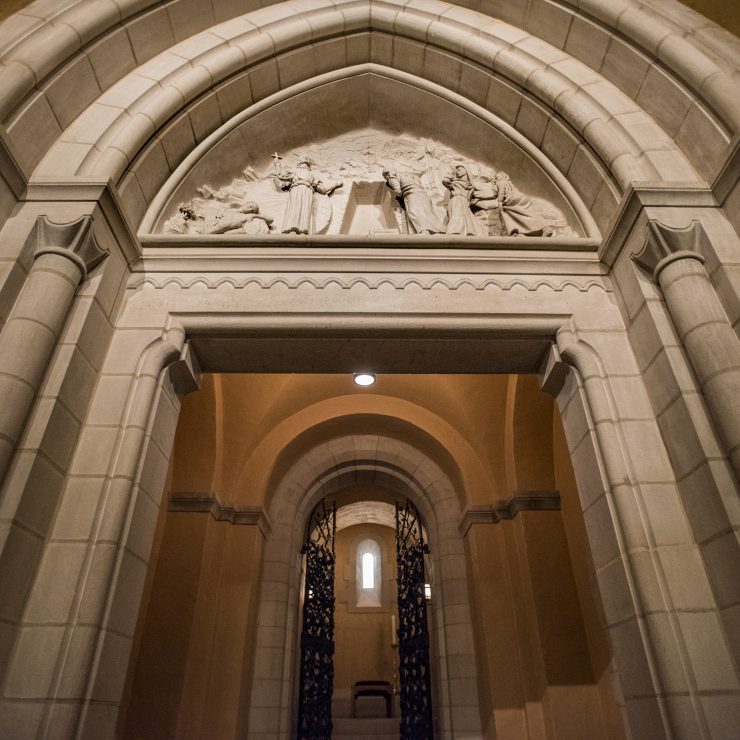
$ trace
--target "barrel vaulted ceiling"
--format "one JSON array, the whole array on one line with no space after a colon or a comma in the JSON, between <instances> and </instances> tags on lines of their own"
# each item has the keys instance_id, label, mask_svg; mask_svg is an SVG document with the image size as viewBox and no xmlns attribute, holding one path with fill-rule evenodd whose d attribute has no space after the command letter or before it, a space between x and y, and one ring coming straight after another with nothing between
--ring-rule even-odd
<instances>
[{"instance_id":1,"label":"barrel vaulted ceiling","mask_svg":"<svg viewBox=\"0 0 740 740\"><path fill-rule=\"evenodd\" d=\"M245 109L312 89L326 79L365 73L417 80L441 99L499 119L517 130L568 179L604 233L610 226L622 196L633 182L713 183L726 161L731 143L740 128L740 41L681 4L667 0L467 0L293 0L269 4L239 0L38 0L0 24L0 134L25 179L114 180L134 227L140 223L148 207L171 174L198 144Z\"/></svg>"}]
</instances>

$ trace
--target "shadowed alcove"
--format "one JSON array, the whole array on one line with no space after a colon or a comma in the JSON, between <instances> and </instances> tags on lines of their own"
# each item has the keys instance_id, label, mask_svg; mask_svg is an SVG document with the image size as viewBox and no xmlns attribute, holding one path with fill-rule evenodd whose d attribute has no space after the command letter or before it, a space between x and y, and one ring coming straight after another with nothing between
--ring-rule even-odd
<instances>
[{"instance_id":1,"label":"shadowed alcove","mask_svg":"<svg viewBox=\"0 0 740 740\"><path fill-rule=\"evenodd\" d=\"M269 648L261 622L259 600L287 598L286 640L295 646L300 623L298 594L300 565L297 554L283 553L299 569L284 586L268 551L286 514L284 496L306 496L302 517L325 495L337 502L334 712L337 738L352 736L350 691L355 680L394 680L397 657L391 642L391 614L396 613L394 505L410 493L430 518L428 566L434 712L439 722L449 690L474 692L489 735L518 739L528 726L550 727L556 738L623 738L612 682L611 653L591 584L593 570L581 507L559 417L549 396L539 391L534 376L381 375L373 389L358 389L343 375L213 375L204 376L201 390L187 398L178 427L145 605L139 616L137 660L131 663L127 709L121 730L124 737L181 735L195 727L247 727L261 696ZM358 548L370 541L377 544L380 580L376 601L358 599ZM384 704L360 699L358 717L384 717ZM291 701L297 702L295 656L286 667ZM451 522L443 503L451 495L456 514ZM299 548L303 530L299 523L292 547ZM426 500L446 479L448 488ZM471 656L459 655L469 639Z\"/></svg>"}]
</instances>

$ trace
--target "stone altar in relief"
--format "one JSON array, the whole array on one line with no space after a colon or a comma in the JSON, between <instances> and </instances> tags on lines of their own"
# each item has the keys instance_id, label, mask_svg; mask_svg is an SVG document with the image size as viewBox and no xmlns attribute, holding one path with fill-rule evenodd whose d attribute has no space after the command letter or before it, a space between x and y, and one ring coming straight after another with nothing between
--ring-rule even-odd
<instances>
[{"instance_id":1,"label":"stone altar in relief","mask_svg":"<svg viewBox=\"0 0 740 740\"><path fill-rule=\"evenodd\" d=\"M237 233L254 234L442 234L474 236L576 236L562 212L547 201L518 192L509 175L469 158L436 141L396 135L370 128L286 153L281 157L276 153L271 164L258 171L248 164L240 177L225 185L203 184L188 202L179 204L177 213L164 223L164 232L183 235Z\"/></svg>"}]
</instances>

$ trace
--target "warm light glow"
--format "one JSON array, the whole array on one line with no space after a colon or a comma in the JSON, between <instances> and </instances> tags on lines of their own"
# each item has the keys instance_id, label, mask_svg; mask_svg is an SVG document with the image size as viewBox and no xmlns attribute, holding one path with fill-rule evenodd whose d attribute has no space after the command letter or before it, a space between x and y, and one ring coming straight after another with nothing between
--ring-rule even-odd
<instances>
[{"instance_id":1,"label":"warm light glow","mask_svg":"<svg viewBox=\"0 0 740 740\"><path fill-rule=\"evenodd\" d=\"M364 387L373 385L376 379L374 373L363 372L359 372L354 374L354 380L355 384L359 385Z\"/></svg>"},{"instance_id":2,"label":"warm light glow","mask_svg":"<svg viewBox=\"0 0 740 740\"><path fill-rule=\"evenodd\" d=\"M374 589L374 557L372 553L367 552L362 555L362 589Z\"/></svg>"},{"instance_id":3,"label":"warm light glow","mask_svg":"<svg viewBox=\"0 0 740 740\"><path fill-rule=\"evenodd\" d=\"M431 586L429 583L425 583L424 586L424 592L426 600L431 600Z\"/></svg>"}]
</instances>

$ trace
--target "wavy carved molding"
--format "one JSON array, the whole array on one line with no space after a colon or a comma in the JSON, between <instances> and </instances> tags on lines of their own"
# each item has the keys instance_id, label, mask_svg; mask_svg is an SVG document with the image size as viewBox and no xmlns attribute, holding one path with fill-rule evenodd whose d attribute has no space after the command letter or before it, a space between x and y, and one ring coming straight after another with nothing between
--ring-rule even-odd
<instances>
[{"instance_id":1,"label":"wavy carved molding","mask_svg":"<svg viewBox=\"0 0 740 740\"><path fill-rule=\"evenodd\" d=\"M159 290L171 287L187 290L198 287L213 290L228 286L239 291L254 286L261 289L271 289L280 286L291 291L306 287L322 290L332 287L348 290L363 287L369 290L377 290L383 287L389 287L396 290L405 290L413 286L425 291L440 287L453 291L463 288L469 288L476 291L483 291L489 288L508 291L518 287L530 292L534 292L546 288L554 292L562 292L568 288L572 288L580 292L587 292L593 289L599 289L605 293L611 292L600 280L590 279L584 282L568 279L559 282L543 279L528 281L518 278L505 282L492 278L475 281L469 278L451 279L436 277L423 281L417 278L393 278L385 277L373 280L363 277L344 279L333 276L322 279L302 277L291 280L285 277L265 278L251 277L240 280L230 276L216 278L200 276L187 280L177 276L160 278L149 276L134 280L129 284L129 289L136 290L147 287Z\"/></svg>"},{"instance_id":2,"label":"wavy carved molding","mask_svg":"<svg viewBox=\"0 0 740 740\"><path fill-rule=\"evenodd\" d=\"M459 521L459 529L461 536L465 536L473 524L495 524L505 520L511 520L521 511L559 511L561 507L561 499L558 491L551 491L517 491L507 500L497 502L492 505L466 507Z\"/></svg>"},{"instance_id":3,"label":"wavy carved molding","mask_svg":"<svg viewBox=\"0 0 740 740\"><path fill-rule=\"evenodd\" d=\"M271 526L267 515L262 507L242 507L226 506L220 503L216 497L206 493L178 492L169 495L168 510L173 512L208 513L217 521L222 521L237 525L257 525L265 538L270 534Z\"/></svg>"}]
</instances>

